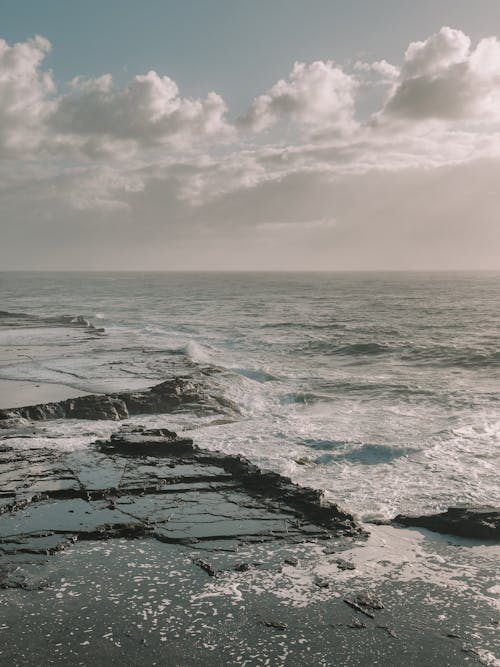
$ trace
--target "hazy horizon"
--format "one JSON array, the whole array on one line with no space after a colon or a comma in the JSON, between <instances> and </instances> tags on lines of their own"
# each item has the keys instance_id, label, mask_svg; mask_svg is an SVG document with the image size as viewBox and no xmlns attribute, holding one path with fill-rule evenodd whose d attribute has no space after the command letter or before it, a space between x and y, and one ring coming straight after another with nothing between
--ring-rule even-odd
<instances>
[{"instance_id":1,"label":"hazy horizon","mask_svg":"<svg viewBox=\"0 0 500 667\"><path fill-rule=\"evenodd\" d=\"M41 273L45 274L56 273L65 273L69 274L82 273L103 273L116 274L120 273L167 274L267 274L405 274L473 274L495 274L500 273L500 269L368 269L298 269L294 270L280 269L166 269L1 269L0 273Z\"/></svg>"}]
</instances>

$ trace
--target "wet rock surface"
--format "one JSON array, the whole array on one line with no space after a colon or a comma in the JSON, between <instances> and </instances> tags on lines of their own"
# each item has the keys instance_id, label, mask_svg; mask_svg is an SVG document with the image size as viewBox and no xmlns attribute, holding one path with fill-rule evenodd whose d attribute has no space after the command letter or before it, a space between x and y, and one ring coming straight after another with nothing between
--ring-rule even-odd
<instances>
[{"instance_id":1,"label":"wet rock surface","mask_svg":"<svg viewBox=\"0 0 500 667\"><path fill-rule=\"evenodd\" d=\"M476 599L460 600L460 604L449 604L450 593L423 582L393 581L391 577L367 582L348 572L332 574L330 587L321 589L314 585L314 543L306 542L295 545L280 542L242 545L237 554L224 546L199 554L199 545L186 546L149 539L120 539L76 542L72 548L50 557L37 580L34 565L18 559L11 586L0 591L0 664L24 667L41 664L146 665L271 665L293 667L300 665L352 665L358 667L375 664L397 667L493 665L490 651L485 649L463 609L474 615L481 624L482 642L494 638L495 628ZM284 554L300 554L301 567L280 568ZM365 614L344 602L344 598L355 601L370 614ZM252 564L248 569L236 568L243 558Z\"/></svg>"},{"instance_id":2,"label":"wet rock surface","mask_svg":"<svg viewBox=\"0 0 500 667\"><path fill-rule=\"evenodd\" d=\"M199 449L188 438L179 438L174 432L164 429L123 428L107 441L97 442L92 449L68 453L40 450L17 452L6 447L0 453L0 562L9 562L20 553L51 554L67 548L79 540L102 540L121 537L134 539L147 537L170 543L233 547L253 541L263 542L282 541L293 543L314 539L329 539L334 536L363 537L365 533L348 514L323 500L317 491L297 486L288 479L259 469L244 458Z\"/></svg>"},{"instance_id":3,"label":"wet rock surface","mask_svg":"<svg viewBox=\"0 0 500 667\"><path fill-rule=\"evenodd\" d=\"M450 534L473 539L500 540L500 510L493 507L450 507L447 511L438 514L418 516L398 515L393 519L393 523L408 526L425 528L431 531Z\"/></svg>"},{"instance_id":4,"label":"wet rock surface","mask_svg":"<svg viewBox=\"0 0 500 667\"><path fill-rule=\"evenodd\" d=\"M62 401L9 409L0 409L0 428L3 422L10 427L14 419L27 419L36 421L56 419L79 419L120 421L134 415L174 413L181 411L192 411L198 414L224 414L238 411L237 406L223 397L210 393L207 388L189 378L176 377L145 390L101 395L88 395Z\"/></svg>"},{"instance_id":5,"label":"wet rock surface","mask_svg":"<svg viewBox=\"0 0 500 667\"><path fill-rule=\"evenodd\" d=\"M258 468L243 457L201 449L190 439L169 430L124 425L109 438L75 451L10 448L8 435L0 447L0 664L29 666L38 664L153 665L253 665L350 664L419 665L491 665L496 625L491 614L489 560L467 548L438 543L442 553L430 552L429 572L437 572L439 583L409 577L415 554L425 563L429 560L420 547L398 559L393 556L405 538L399 536L387 548L385 538L399 532L424 539L417 531L397 530L391 526L373 527L383 533L378 556L364 556L372 539L350 514L325 500L321 491L296 486L290 479ZM58 418L86 414L93 419L125 419L127 415L152 411L176 412L195 405L206 414L230 412L233 406L215 399L189 378L177 378L144 391L84 397L70 401L1 412L5 421ZM460 585L452 589L457 574L472 566L482 587L480 597ZM495 515L485 507L473 521L495 522Z\"/></svg>"}]
</instances>

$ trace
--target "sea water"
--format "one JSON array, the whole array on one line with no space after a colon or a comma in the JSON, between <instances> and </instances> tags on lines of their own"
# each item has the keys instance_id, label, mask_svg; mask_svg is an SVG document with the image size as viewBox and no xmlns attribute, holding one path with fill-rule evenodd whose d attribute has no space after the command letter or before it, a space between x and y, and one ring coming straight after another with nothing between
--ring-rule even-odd
<instances>
[{"instance_id":1,"label":"sea water","mask_svg":"<svg viewBox=\"0 0 500 667\"><path fill-rule=\"evenodd\" d=\"M24 326L0 315L0 379L58 384L82 392L105 392L150 386L176 374L193 375L238 405L238 414L228 421L191 414L134 417L136 423L171 427L191 435L199 446L243 454L262 467L276 470L303 484L326 490L328 497L364 518L392 516L399 512L430 512L455 504L499 504L500 372L500 273L42 273L0 272L0 310L46 317L82 316L104 331L89 335L82 329ZM120 426L111 422L58 421L36 424L30 433L8 433L9 445L19 447L81 448Z\"/></svg>"}]
</instances>

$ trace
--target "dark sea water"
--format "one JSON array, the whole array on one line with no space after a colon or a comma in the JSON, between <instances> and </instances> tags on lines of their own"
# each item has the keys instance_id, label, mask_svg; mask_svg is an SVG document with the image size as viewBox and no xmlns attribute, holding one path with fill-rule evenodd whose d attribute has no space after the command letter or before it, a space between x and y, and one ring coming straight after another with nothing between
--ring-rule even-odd
<instances>
[{"instance_id":1,"label":"dark sea water","mask_svg":"<svg viewBox=\"0 0 500 667\"><path fill-rule=\"evenodd\" d=\"M180 417L152 416L133 420L189 431L199 445L243 454L265 467L275 469L302 483L325 489L333 500L364 516L390 516L401 511L429 511L458 503L499 503L500 375L500 273L315 273L13 273L0 273L0 311L50 316L83 316L106 332L91 336L47 329L10 327L0 315L0 378L61 384L89 393L149 386L178 373L199 375L216 391L238 403L240 415L229 424L193 414ZM29 437L9 438L15 446L85 447L96 437L117 428L117 424L92 422L47 423Z\"/></svg>"}]
</instances>

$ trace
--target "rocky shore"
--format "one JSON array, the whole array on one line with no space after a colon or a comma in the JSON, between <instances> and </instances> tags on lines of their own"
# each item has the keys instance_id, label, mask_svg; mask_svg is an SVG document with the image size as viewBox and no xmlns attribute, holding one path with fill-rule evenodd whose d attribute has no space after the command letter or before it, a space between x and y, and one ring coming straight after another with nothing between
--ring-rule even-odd
<instances>
[{"instance_id":1,"label":"rocky shore","mask_svg":"<svg viewBox=\"0 0 500 667\"><path fill-rule=\"evenodd\" d=\"M199 413L214 414L238 413L238 407L230 401L207 391L201 384L184 377L175 377L145 390L101 395L87 395L60 401L8 409L0 409L0 428L7 428L25 420L40 421L59 419L77 419L121 421L135 415L174 413L185 410L194 410ZM412 526L463 537L491 540L500 540L500 510L493 507L450 507L447 511L433 515L397 515L391 522L397 525ZM205 453L193 446L192 441L179 439L175 433L165 430L129 430L125 428L112 435L110 444L98 443L104 448L117 448L123 453L152 453L161 457L172 455L182 443L182 451L197 460L205 462L218 455ZM283 492L283 478L273 473L264 474L243 458L225 456L219 453L217 462L236 476L242 477L249 483L275 496ZM295 485L294 494L299 495L311 494L319 501L318 493L312 490L300 490Z\"/></svg>"},{"instance_id":2,"label":"rocky shore","mask_svg":"<svg viewBox=\"0 0 500 667\"><path fill-rule=\"evenodd\" d=\"M237 406L223 397L208 393L200 384L189 378L176 377L142 391L116 393L112 394L87 395L55 402L51 402L9 409L0 409L0 426L9 424L9 420L24 419L39 421L58 419L80 419L117 421L126 419L133 415L173 413L184 410L194 410L198 413L219 413L229 411L239 412Z\"/></svg>"},{"instance_id":3,"label":"rocky shore","mask_svg":"<svg viewBox=\"0 0 500 667\"><path fill-rule=\"evenodd\" d=\"M82 450L18 449L9 446L9 435L16 426L25 430L33 420L61 419L126 420L130 415L182 411L185 406L225 416L235 407L217 399L189 378L175 378L143 391L90 396L0 411L5 436L0 450L0 554L1 664L76 664L267 665L369 665L429 665L496 664L492 647L499 617L494 617L487 593L491 584L491 541L499 538L499 512L493 509L452 508L434 517L394 517L394 526L363 526L345 510L325 500L320 491L297 486L288 478L258 468L243 457L200 449L191 439L167 430L124 425L110 437ZM449 536L436 542L426 534L395 526L415 526L481 540L485 544L455 541ZM468 584L456 585L457 571L470 574L474 567L475 593Z\"/></svg>"},{"instance_id":4,"label":"rocky shore","mask_svg":"<svg viewBox=\"0 0 500 667\"><path fill-rule=\"evenodd\" d=\"M149 537L169 543L215 545L235 543L283 541L294 543L308 539L329 539L336 536L361 537L367 535L351 516L336 506L324 502L319 491L300 487L274 473L261 471L244 458L200 450L191 441L164 429L150 430L124 428L113 435L109 441L98 442L89 451L66 454L36 451L19 453L4 447L0 455L0 552L8 559L21 553L52 554L80 540L100 540L118 537ZM0 586L8 586L10 569L5 567Z\"/></svg>"}]
</instances>

